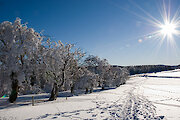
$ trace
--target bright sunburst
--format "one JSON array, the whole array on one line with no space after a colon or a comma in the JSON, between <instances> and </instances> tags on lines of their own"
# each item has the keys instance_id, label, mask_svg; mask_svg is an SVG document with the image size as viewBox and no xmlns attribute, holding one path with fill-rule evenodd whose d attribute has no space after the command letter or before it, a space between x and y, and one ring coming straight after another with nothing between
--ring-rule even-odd
<instances>
[{"instance_id":1,"label":"bright sunburst","mask_svg":"<svg viewBox=\"0 0 180 120\"><path fill-rule=\"evenodd\" d=\"M155 40L159 40L160 45L166 40L168 41L166 42L174 47L176 46L175 37L180 37L180 6L174 14L172 14L170 6L170 0L169 3L165 4L164 0L162 0L162 2L160 6L160 12L161 18L157 18L153 17L153 16L138 5L132 1L133 4L148 16L146 17L144 17L135 13L132 14L134 14L150 23L150 25L151 25L156 28L156 31L153 31L153 32L146 35L143 35L144 38L139 38L143 40L151 39Z\"/></svg>"},{"instance_id":2,"label":"bright sunburst","mask_svg":"<svg viewBox=\"0 0 180 120\"><path fill-rule=\"evenodd\" d=\"M162 35L167 36L170 40L172 36L172 35L176 34L176 27L178 26L173 23L170 23L168 22L160 26Z\"/></svg>"},{"instance_id":3,"label":"bright sunburst","mask_svg":"<svg viewBox=\"0 0 180 120\"><path fill-rule=\"evenodd\" d=\"M180 35L180 29L179 31L180 25L180 20L179 11L179 7L178 9L174 15L169 14L171 13L170 10L171 10L170 7L170 3L168 3L168 8L166 5L164 1L163 0L162 7L162 11L160 11L162 17L162 21L159 20L151 16L150 15L151 19L148 20L152 23L152 25L158 28L158 30L153 32L153 34L151 36L154 38L160 39L161 40L161 44L164 40L167 40L169 44L174 45L172 46L176 46L175 43L174 37Z\"/></svg>"}]
</instances>

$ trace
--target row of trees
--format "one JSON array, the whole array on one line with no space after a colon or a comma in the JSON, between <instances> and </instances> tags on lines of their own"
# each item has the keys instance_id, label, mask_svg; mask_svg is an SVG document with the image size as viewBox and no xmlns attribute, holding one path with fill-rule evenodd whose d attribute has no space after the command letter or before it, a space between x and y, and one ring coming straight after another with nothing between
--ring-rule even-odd
<instances>
[{"instance_id":1,"label":"row of trees","mask_svg":"<svg viewBox=\"0 0 180 120\"><path fill-rule=\"evenodd\" d=\"M161 65L140 65L138 66L126 66L125 68L129 71L130 75L139 74L146 73L150 73L157 72L166 71L170 70L179 69L179 66L175 66Z\"/></svg>"},{"instance_id":2,"label":"row of trees","mask_svg":"<svg viewBox=\"0 0 180 120\"><path fill-rule=\"evenodd\" d=\"M26 24L21 24L21 19L17 18L14 23L6 21L0 24L0 89L0 96L6 94L10 94L9 99L10 102L14 102L16 100L18 93L27 94L32 93L47 92L51 93L49 100L56 100L59 90L71 90L72 95L75 89L85 89L86 93L90 90L92 93L93 88L98 86L103 88L108 87L120 86L120 85L125 83L128 78L128 71L124 68L114 67L110 65L106 59L100 59L99 57L91 55L85 58L85 54L79 49L77 49L71 44L64 44L60 41L52 41L48 38L44 37L40 34L36 32L32 28L28 28Z\"/></svg>"}]
</instances>

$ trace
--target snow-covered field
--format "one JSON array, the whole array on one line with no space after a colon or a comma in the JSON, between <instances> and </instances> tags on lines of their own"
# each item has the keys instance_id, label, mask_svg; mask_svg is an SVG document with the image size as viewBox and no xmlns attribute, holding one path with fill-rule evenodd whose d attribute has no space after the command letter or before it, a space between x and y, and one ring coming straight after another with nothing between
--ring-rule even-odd
<instances>
[{"instance_id":1,"label":"snow-covered field","mask_svg":"<svg viewBox=\"0 0 180 120\"><path fill-rule=\"evenodd\" d=\"M85 119L96 119L100 120L105 119L123 119L127 120L132 119L157 119L179 120L180 118L180 77L180 70L173 70L175 71L170 71L153 74L147 74L154 77L142 77L134 76L129 79L126 84L119 87L115 89L104 90L99 92L98 89L96 92L89 94L82 94L78 96L68 97L66 100L66 97L60 97L55 101L45 101L49 98L47 94L35 95L35 102L36 100L35 107L31 105L31 95L22 96L18 99L16 103L10 104L7 103L7 98L0 98L0 119L8 120L11 119L23 120L24 119L28 120L45 119L61 119L59 120L68 119L78 119L76 120ZM169 76L167 77L161 77L162 76Z\"/></svg>"}]
</instances>

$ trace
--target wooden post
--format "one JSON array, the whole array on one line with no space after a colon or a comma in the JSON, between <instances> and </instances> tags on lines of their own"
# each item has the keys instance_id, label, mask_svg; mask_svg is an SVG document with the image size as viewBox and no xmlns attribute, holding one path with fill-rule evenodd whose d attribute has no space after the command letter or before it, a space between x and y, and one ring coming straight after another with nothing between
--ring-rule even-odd
<instances>
[{"instance_id":1,"label":"wooden post","mask_svg":"<svg viewBox=\"0 0 180 120\"><path fill-rule=\"evenodd\" d=\"M67 96L66 99L67 101Z\"/></svg>"},{"instance_id":2,"label":"wooden post","mask_svg":"<svg viewBox=\"0 0 180 120\"><path fill-rule=\"evenodd\" d=\"M32 96L32 106L34 106L34 96Z\"/></svg>"}]
</instances>

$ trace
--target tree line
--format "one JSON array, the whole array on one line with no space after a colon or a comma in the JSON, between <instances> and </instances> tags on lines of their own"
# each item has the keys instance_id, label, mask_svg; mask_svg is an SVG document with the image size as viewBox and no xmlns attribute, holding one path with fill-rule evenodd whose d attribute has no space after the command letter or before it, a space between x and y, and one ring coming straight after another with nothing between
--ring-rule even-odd
<instances>
[{"instance_id":1,"label":"tree line","mask_svg":"<svg viewBox=\"0 0 180 120\"><path fill-rule=\"evenodd\" d=\"M50 94L49 100L52 101L57 99L58 93L60 91L70 90L73 96L75 90L80 89L84 89L86 93L93 92L93 88L98 87L105 89L105 87L117 87L125 83L129 76L129 72L126 68L116 67L111 66L106 59L102 59L97 56L92 55L86 56L84 52L80 49L75 47L75 45L67 43L65 44L61 41L52 41L51 39L44 36L40 33L36 32L33 28L28 28L26 24L21 24L21 19L17 18L13 23L6 21L0 23L0 89L0 97L5 94L9 94L9 102L13 102L17 100L18 94L28 94L45 92L49 92Z\"/></svg>"},{"instance_id":2,"label":"tree line","mask_svg":"<svg viewBox=\"0 0 180 120\"><path fill-rule=\"evenodd\" d=\"M153 73L156 72L154 73L158 72L171 70L178 69L180 68L177 64L177 66L163 65L140 65L138 66L126 66L125 68L129 71L130 75L140 74L145 73Z\"/></svg>"}]
</instances>

